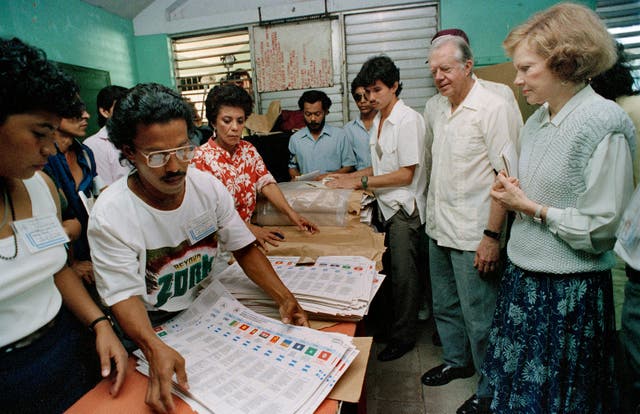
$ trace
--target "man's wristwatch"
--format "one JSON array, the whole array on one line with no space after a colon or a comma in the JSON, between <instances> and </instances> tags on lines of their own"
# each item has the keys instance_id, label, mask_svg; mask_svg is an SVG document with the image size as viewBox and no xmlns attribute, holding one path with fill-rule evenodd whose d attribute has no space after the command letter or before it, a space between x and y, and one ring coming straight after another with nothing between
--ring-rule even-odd
<instances>
[{"instance_id":1,"label":"man's wristwatch","mask_svg":"<svg viewBox=\"0 0 640 414\"><path fill-rule=\"evenodd\" d=\"M364 175L365 176L361 176L361 182L362 188L363 190L367 190L368 186L368 176Z\"/></svg>"},{"instance_id":2,"label":"man's wristwatch","mask_svg":"<svg viewBox=\"0 0 640 414\"><path fill-rule=\"evenodd\" d=\"M483 230L483 234L491 238L499 241L501 236L500 233L492 231L488 229Z\"/></svg>"},{"instance_id":3,"label":"man's wristwatch","mask_svg":"<svg viewBox=\"0 0 640 414\"><path fill-rule=\"evenodd\" d=\"M542 220L541 214L543 207L541 204L537 209L533 217L533 221L538 224L542 224L543 222L543 218Z\"/></svg>"}]
</instances>

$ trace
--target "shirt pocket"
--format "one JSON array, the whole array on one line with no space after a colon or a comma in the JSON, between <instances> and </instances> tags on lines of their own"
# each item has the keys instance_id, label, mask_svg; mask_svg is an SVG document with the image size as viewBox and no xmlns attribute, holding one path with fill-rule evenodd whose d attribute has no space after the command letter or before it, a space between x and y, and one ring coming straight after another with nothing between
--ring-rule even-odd
<instances>
[{"instance_id":1,"label":"shirt pocket","mask_svg":"<svg viewBox=\"0 0 640 414\"><path fill-rule=\"evenodd\" d=\"M379 156L380 161L381 173L389 173L394 171L398 169L397 152L397 146L393 146L386 144L388 145L376 145L374 148L374 153Z\"/></svg>"},{"instance_id":2,"label":"shirt pocket","mask_svg":"<svg viewBox=\"0 0 640 414\"><path fill-rule=\"evenodd\" d=\"M473 158L478 156L481 152L486 152L486 144L481 130L473 125L464 125L457 129L452 144L452 152L454 160L463 161L469 161Z\"/></svg>"}]
</instances>

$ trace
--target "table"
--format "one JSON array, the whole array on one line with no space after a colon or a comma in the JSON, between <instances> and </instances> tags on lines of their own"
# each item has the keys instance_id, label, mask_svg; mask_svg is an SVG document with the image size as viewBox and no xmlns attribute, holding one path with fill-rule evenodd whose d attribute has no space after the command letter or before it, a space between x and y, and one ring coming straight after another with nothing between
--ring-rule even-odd
<instances>
[{"instance_id":1,"label":"table","mask_svg":"<svg viewBox=\"0 0 640 414\"><path fill-rule=\"evenodd\" d=\"M84 414L88 413L99 414L125 413L130 414L150 414L154 412L144 403L148 380L145 376L135 370L136 363L134 357L130 357L125 380L118 396L114 398L109 394L110 380L103 380L94 388L85 395L66 411L66 414ZM315 414L334 414L338 412L339 406L339 400L326 399L315 412ZM332 332L338 332L353 336L356 331L356 323L339 323L339 324L321 329ZM194 414L195 412L180 398L173 396L176 408L175 414Z\"/></svg>"}]
</instances>

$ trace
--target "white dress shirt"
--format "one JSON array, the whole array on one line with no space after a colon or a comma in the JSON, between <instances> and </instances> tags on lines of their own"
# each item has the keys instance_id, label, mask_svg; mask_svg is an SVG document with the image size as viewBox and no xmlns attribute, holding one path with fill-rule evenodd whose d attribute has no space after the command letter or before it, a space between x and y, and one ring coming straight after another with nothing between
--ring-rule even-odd
<instances>
[{"instance_id":1,"label":"white dress shirt","mask_svg":"<svg viewBox=\"0 0 640 414\"><path fill-rule=\"evenodd\" d=\"M488 221L490 209L490 188L497 172L505 168L504 154L513 154L522 121L516 117L514 112L503 98L487 89L477 81L473 86L462 103L451 114L451 104L447 98L439 94L428 100L424 114L426 126L427 153L432 161L426 211L426 231L429 237L437 241L438 245L468 251L476 251Z\"/></svg>"},{"instance_id":2,"label":"white dress shirt","mask_svg":"<svg viewBox=\"0 0 640 414\"><path fill-rule=\"evenodd\" d=\"M97 172L103 181L105 185L109 185L119 178L128 174L131 168L124 160L124 167L120 162L120 152L109 139L106 125L95 134L83 141L93 152L96 164Z\"/></svg>"},{"instance_id":3,"label":"white dress shirt","mask_svg":"<svg viewBox=\"0 0 640 414\"><path fill-rule=\"evenodd\" d=\"M371 128L370 138L371 158L374 175L381 175L391 173L398 170L402 167L416 166L412 181L409 185L375 189L374 192L385 220L390 218L402 207L407 214L411 215L415 208L419 208L420 221L424 223L425 196L427 179L425 165L425 127L423 117L414 110L404 104L403 100L398 100L387 118L383 124L378 138L378 132L381 116L380 112L376 115Z\"/></svg>"}]
</instances>

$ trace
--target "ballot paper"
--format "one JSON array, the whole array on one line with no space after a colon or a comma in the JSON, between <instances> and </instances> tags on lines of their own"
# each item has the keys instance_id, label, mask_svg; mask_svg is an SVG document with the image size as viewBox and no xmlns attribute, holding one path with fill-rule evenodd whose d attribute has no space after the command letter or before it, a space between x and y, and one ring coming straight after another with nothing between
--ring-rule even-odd
<instances>
[{"instance_id":1,"label":"ballot paper","mask_svg":"<svg viewBox=\"0 0 640 414\"><path fill-rule=\"evenodd\" d=\"M274 269L282 281L294 295L302 307L315 319L342 321L360 321L367 313L371 302L385 277L376 273L375 262L360 256L323 256L310 265L306 261L303 265L298 257L269 257ZM274 317L279 317L273 300L247 277L241 267L236 262L217 276L218 280L243 304L256 312Z\"/></svg>"},{"instance_id":2,"label":"ballot paper","mask_svg":"<svg viewBox=\"0 0 640 414\"><path fill-rule=\"evenodd\" d=\"M518 177L518 155L516 144L508 143L505 147L500 155L502 161L504 165L505 171L508 177Z\"/></svg>"},{"instance_id":3,"label":"ballot paper","mask_svg":"<svg viewBox=\"0 0 640 414\"><path fill-rule=\"evenodd\" d=\"M313 413L326 397L358 353L351 337L341 334L317 331L309 328L287 325L249 310L232 297L222 284L215 280L202 292L190 307L175 318L156 328L157 335L185 358L190 390L179 389L178 393L188 402L202 411L203 407L213 413L236 414ZM148 365L142 352L138 350L134 353L140 358L138 370L143 373L148 373Z\"/></svg>"}]
</instances>

